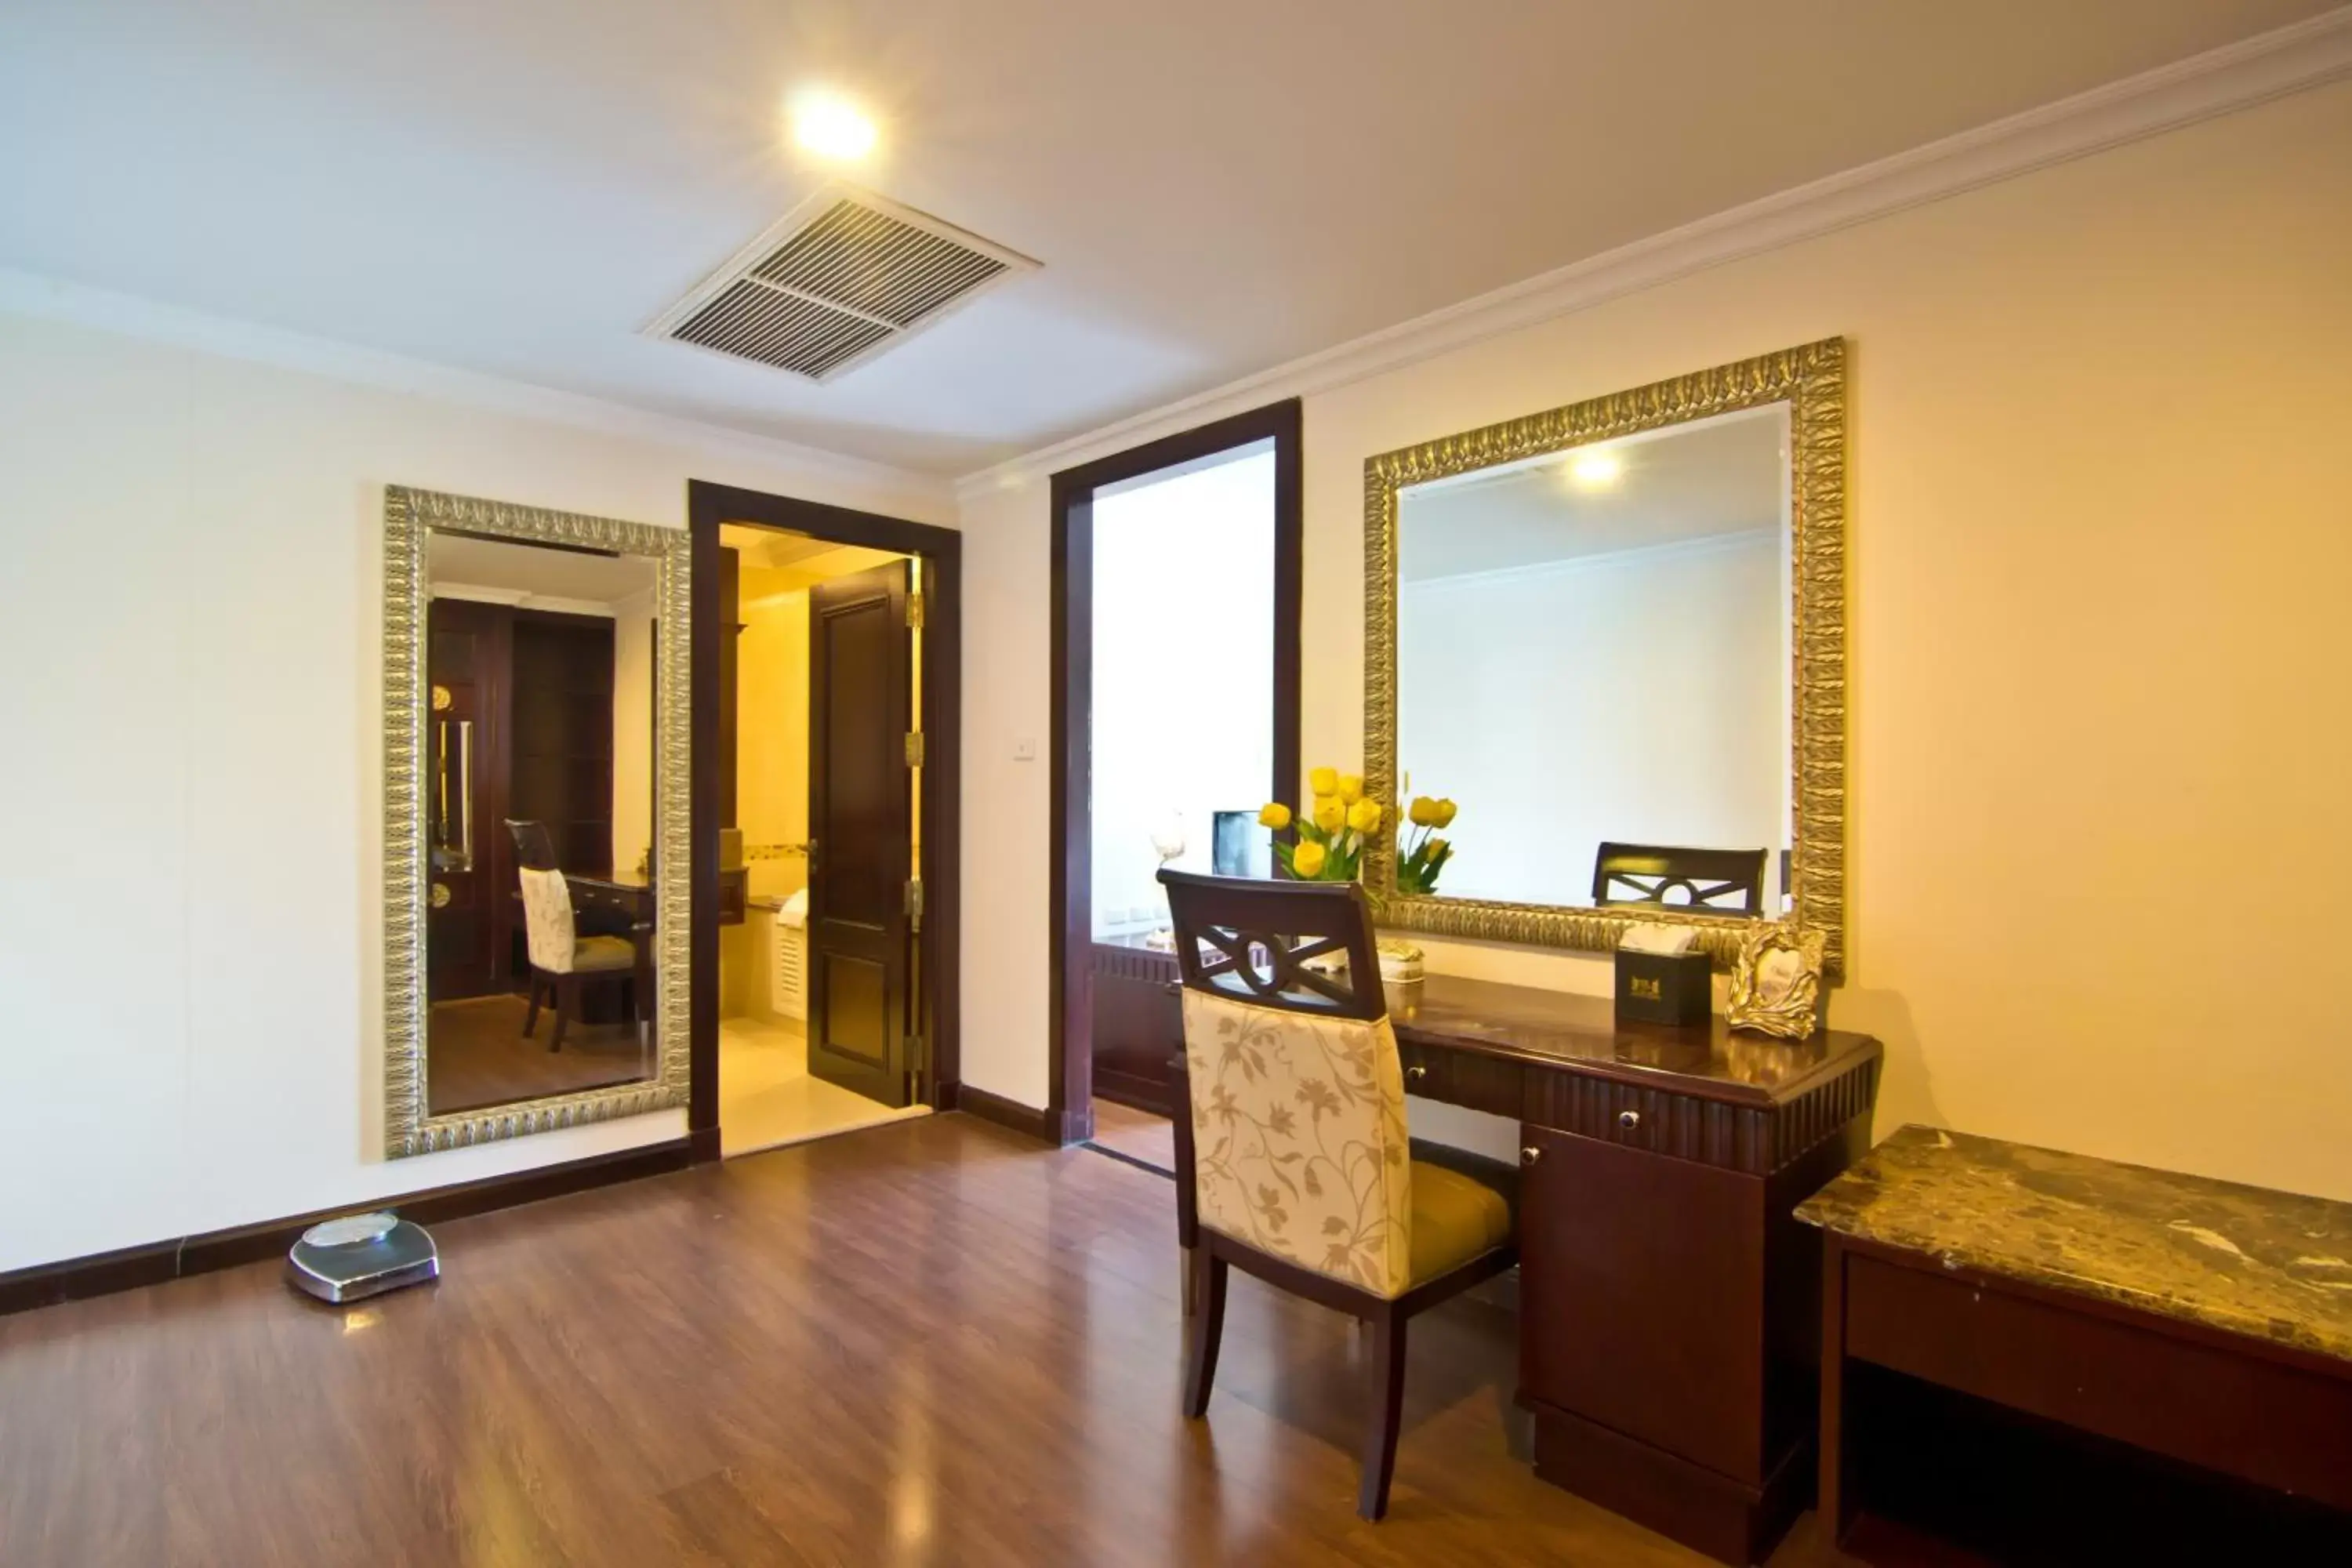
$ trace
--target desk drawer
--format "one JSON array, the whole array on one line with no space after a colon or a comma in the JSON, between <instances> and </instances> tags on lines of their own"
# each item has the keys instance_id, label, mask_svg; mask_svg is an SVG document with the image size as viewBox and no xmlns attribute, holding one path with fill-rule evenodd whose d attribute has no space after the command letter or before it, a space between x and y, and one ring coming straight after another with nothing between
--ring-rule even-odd
<instances>
[{"instance_id":1,"label":"desk drawer","mask_svg":"<svg viewBox=\"0 0 2352 1568\"><path fill-rule=\"evenodd\" d=\"M1517 1064L1463 1050L1423 1047L1400 1040L1399 1049L1406 1094L1487 1112L1514 1121L1522 1120L1525 1074Z\"/></svg>"},{"instance_id":2,"label":"desk drawer","mask_svg":"<svg viewBox=\"0 0 2352 1568\"><path fill-rule=\"evenodd\" d=\"M1771 1113L1761 1108L1738 1106L1573 1072L1537 1068L1527 1069L1526 1121L1593 1140L1752 1174L1763 1174L1772 1170Z\"/></svg>"},{"instance_id":3,"label":"desk drawer","mask_svg":"<svg viewBox=\"0 0 2352 1568\"><path fill-rule=\"evenodd\" d=\"M2259 1353L2175 1336L2163 1329L1971 1282L1948 1274L1846 1254L1845 1353L2039 1416L2340 1508L2352 1508L2352 1379L2303 1370Z\"/></svg>"}]
</instances>

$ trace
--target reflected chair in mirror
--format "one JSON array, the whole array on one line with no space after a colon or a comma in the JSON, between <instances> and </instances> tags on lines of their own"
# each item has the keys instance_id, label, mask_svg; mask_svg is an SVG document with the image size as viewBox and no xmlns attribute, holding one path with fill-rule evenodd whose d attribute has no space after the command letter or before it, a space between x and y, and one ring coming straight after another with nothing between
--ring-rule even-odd
<instances>
[{"instance_id":1,"label":"reflected chair in mirror","mask_svg":"<svg viewBox=\"0 0 2352 1568\"><path fill-rule=\"evenodd\" d=\"M1188 1417L1203 1416L1214 1379L1230 1268L1360 1320L1368 1329L1369 1410L1357 1511L1370 1521L1385 1513L1402 1418L1407 1320L1514 1264L1513 1167L1432 1149L1416 1151L1409 1142L1400 1054L1385 1009L1367 900L1355 884L1229 879L1163 870L1181 970L1184 1053L1172 1066L1178 1227L1192 1294L1184 1402Z\"/></svg>"},{"instance_id":2,"label":"reflected chair in mirror","mask_svg":"<svg viewBox=\"0 0 2352 1568\"><path fill-rule=\"evenodd\" d=\"M553 851L551 834L543 823L531 820L505 819L505 825L512 839L518 867L542 870L556 869L558 864Z\"/></svg>"},{"instance_id":3,"label":"reflected chair in mirror","mask_svg":"<svg viewBox=\"0 0 2352 1568\"><path fill-rule=\"evenodd\" d=\"M1600 845L1596 857L1591 896L1596 906L1646 904L1731 915L1759 916L1762 911L1763 886L1768 856L1766 849L1735 850L1609 843Z\"/></svg>"},{"instance_id":4,"label":"reflected chair in mirror","mask_svg":"<svg viewBox=\"0 0 2352 1568\"><path fill-rule=\"evenodd\" d=\"M568 1020L579 1014L582 985L588 981L630 982L636 969L636 950L630 942L614 936L577 936L571 891L560 869L519 868L526 924L526 940L530 966L530 993L523 1034L526 1038L533 1035L543 992L553 995L555 1019L550 1051L561 1051ZM633 1006L643 1004L633 995Z\"/></svg>"}]
</instances>

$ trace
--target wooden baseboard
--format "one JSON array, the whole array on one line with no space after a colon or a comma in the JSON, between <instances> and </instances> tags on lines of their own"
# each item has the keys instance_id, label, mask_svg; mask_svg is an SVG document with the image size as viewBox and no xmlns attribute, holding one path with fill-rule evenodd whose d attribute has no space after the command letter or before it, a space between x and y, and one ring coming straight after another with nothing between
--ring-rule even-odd
<instances>
[{"instance_id":1,"label":"wooden baseboard","mask_svg":"<svg viewBox=\"0 0 2352 1568\"><path fill-rule=\"evenodd\" d=\"M723 1152L720 1128L715 1127L691 1130L688 1136L690 1163L713 1163L721 1159Z\"/></svg>"},{"instance_id":2,"label":"wooden baseboard","mask_svg":"<svg viewBox=\"0 0 2352 1568\"><path fill-rule=\"evenodd\" d=\"M958 1085L955 1099L956 1110L1047 1143L1059 1144L1071 1141L1062 1136L1062 1116L1051 1110L1030 1107L966 1084Z\"/></svg>"},{"instance_id":3,"label":"wooden baseboard","mask_svg":"<svg viewBox=\"0 0 2352 1568\"><path fill-rule=\"evenodd\" d=\"M376 1207L390 1210L419 1224L434 1224L684 1168L691 1162L690 1141L681 1139L387 1198L374 1205L357 1203L341 1208L224 1229L0 1274L0 1315L119 1291L283 1256L308 1227L328 1218Z\"/></svg>"}]
</instances>

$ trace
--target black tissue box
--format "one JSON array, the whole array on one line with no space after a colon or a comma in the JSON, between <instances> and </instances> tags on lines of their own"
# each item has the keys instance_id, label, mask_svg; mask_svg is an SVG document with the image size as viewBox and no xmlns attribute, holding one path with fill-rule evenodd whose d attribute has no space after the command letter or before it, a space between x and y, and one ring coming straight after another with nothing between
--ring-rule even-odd
<instances>
[{"instance_id":1,"label":"black tissue box","mask_svg":"<svg viewBox=\"0 0 2352 1568\"><path fill-rule=\"evenodd\" d=\"M1704 951L1668 955L1620 950L1615 952L1615 1013L1619 1019L1680 1026L1706 1024L1712 1013L1711 961Z\"/></svg>"}]
</instances>

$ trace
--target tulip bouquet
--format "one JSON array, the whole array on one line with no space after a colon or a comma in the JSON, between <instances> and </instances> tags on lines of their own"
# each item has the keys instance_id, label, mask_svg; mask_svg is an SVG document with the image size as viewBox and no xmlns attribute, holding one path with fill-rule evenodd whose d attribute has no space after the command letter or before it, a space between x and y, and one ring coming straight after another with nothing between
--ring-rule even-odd
<instances>
[{"instance_id":1,"label":"tulip bouquet","mask_svg":"<svg viewBox=\"0 0 2352 1568\"><path fill-rule=\"evenodd\" d=\"M1313 804L1304 815L1295 816L1290 807L1277 802L1266 804L1259 815L1260 824L1278 834L1296 826L1296 842L1276 838L1272 851L1284 870L1295 879L1344 881L1360 878L1365 847L1376 838L1387 818L1387 807L1365 793L1364 780L1360 775L1342 775L1331 767L1318 767L1308 773ZM1397 877L1400 892L1425 895L1433 892L1437 875L1453 851L1449 843L1435 834L1454 818L1454 803L1419 797L1409 806L1409 820L1422 831L1408 843L1401 843Z\"/></svg>"}]
</instances>

